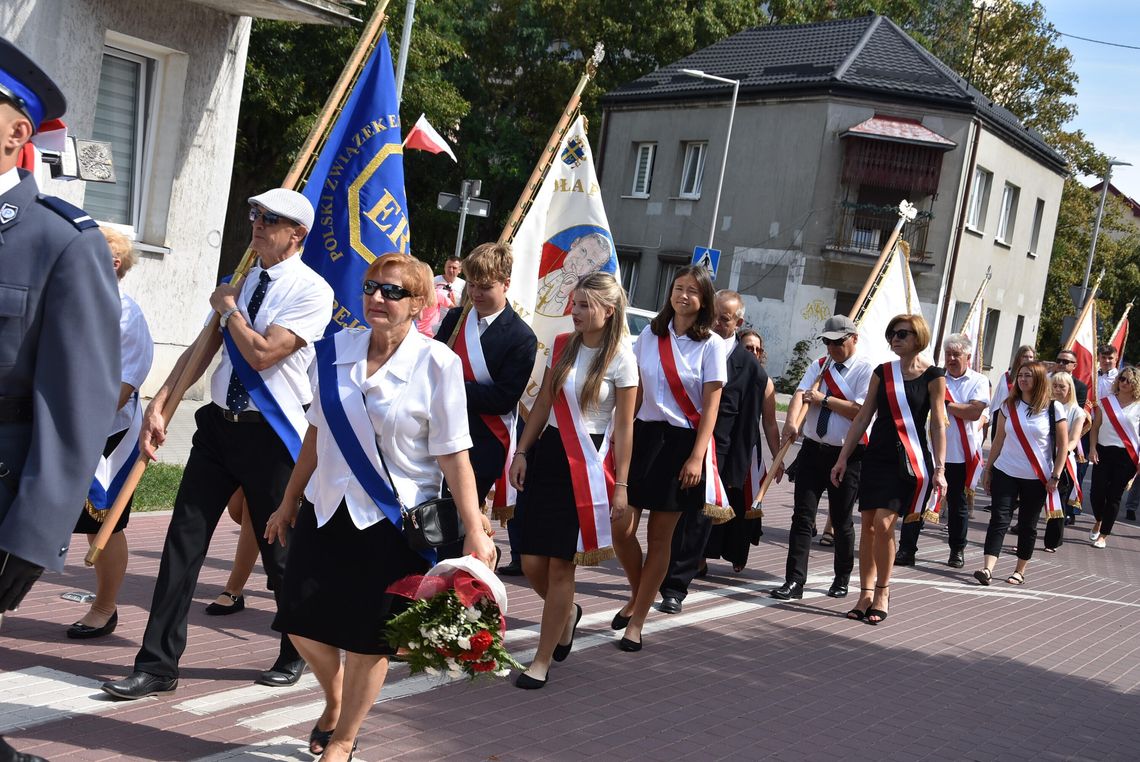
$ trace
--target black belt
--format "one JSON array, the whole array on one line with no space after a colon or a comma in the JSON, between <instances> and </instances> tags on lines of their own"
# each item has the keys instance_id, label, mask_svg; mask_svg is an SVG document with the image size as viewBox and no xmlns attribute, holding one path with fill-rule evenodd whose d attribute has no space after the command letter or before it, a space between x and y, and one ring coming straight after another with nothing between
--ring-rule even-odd
<instances>
[{"instance_id":1,"label":"black belt","mask_svg":"<svg viewBox=\"0 0 1140 762\"><path fill-rule=\"evenodd\" d=\"M252 410L247 410L239 412L232 411L227 408L219 408L223 419L232 423L246 423L265 422L265 417L260 411Z\"/></svg>"},{"instance_id":2,"label":"black belt","mask_svg":"<svg viewBox=\"0 0 1140 762\"><path fill-rule=\"evenodd\" d=\"M0 424L30 423L33 419L33 403L30 397L0 397Z\"/></svg>"}]
</instances>

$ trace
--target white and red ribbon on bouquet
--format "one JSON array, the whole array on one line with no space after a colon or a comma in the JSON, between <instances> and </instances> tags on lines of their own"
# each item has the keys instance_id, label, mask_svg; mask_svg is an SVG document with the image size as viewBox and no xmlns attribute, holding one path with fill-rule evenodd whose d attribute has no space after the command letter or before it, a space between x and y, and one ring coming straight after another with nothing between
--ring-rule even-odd
<instances>
[{"instance_id":1,"label":"white and red ribbon on bouquet","mask_svg":"<svg viewBox=\"0 0 1140 762\"><path fill-rule=\"evenodd\" d=\"M1116 432L1135 467L1140 470L1140 438L1137 431L1132 427L1128 425L1129 421L1123 412L1115 395L1110 394L1100 399L1104 415L1109 421Z\"/></svg>"},{"instance_id":2,"label":"white and red ribbon on bouquet","mask_svg":"<svg viewBox=\"0 0 1140 762\"><path fill-rule=\"evenodd\" d=\"M573 562L580 565L596 565L615 556L609 514L614 489L615 475L614 457L610 448L613 429L612 419L605 433L601 447L596 449L584 422L579 401L579 384L576 375L576 364L572 364L561 387L556 393L553 406L558 431L568 462L579 525L578 546ZM560 334L554 340L550 367L555 368L572 334Z\"/></svg>"},{"instance_id":3,"label":"white and red ribbon on bouquet","mask_svg":"<svg viewBox=\"0 0 1140 762\"><path fill-rule=\"evenodd\" d=\"M699 429L702 414L682 383L678 370L675 343L671 335L658 336L658 353L664 375L670 390L678 406L694 430ZM715 444L710 433L710 440L707 444L704 462L705 490L705 502L704 513L711 518L714 524L727 522L734 517L734 512L729 504L716 462Z\"/></svg>"},{"instance_id":4,"label":"white and red ribbon on bouquet","mask_svg":"<svg viewBox=\"0 0 1140 762\"><path fill-rule=\"evenodd\" d=\"M904 379L901 368L901 361L896 360L883 365L883 376L887 399L892 413L892 417L904 454L916 479L916 485L904 518L904 523L924 519L937 523L939 519L937 511L940 498L934 500L934 509L929 509L934 485L932 475L928 470L918 429L905 394Z\"/></svg>"},{"instance_id":5,"label":"white and red ribbon on bouquet","mask_svg":"<svg viewBox=\"0 0 1140 762\"><path fill-rule=\"evenodd\" d=\"M505 615L508 605L507 591L501 580L481 561L473 555L448 559L439 562L424 575L412 575L396 581L387 588L386 592L416 601L429 599L453 589L458 599L468 609L485 600L492 600L498 608L500 615L500 634L505 633Z\"/></svg>"},{"instance_id":6,"label":"white and red ribbon on bouquet","mask_svg":"<svg viewBox=\"0 0 1140 762\"><path fill-rule=\"evenodd\" d=\"M1022 408L1028 409L1028 406L1018 405L1018 399L1010 399L1008 407L1011 426L1020 445L1036 476L1046 488L1046 519L1062 518L1064 514L1062 500L1058 489L1048 490L1048 483L1052 475L1053 463L1053 453L1046 452L1036 442L1029 439L1026 434L1027 415ZM1047 416L1054 416L1053 405L1051 401L1044 411Z\"/></svg>"},{"instance_id":7,"label":"white and red ribbon on bouquet","mask_svg":"<svg viewBox=\"0 0 1140 762\"><path fill-rule=\"evenodd\" d=\"M504 521L512 517L517 495L508 478L509 467L514 457L516 442L516 412L505 415L481 414L480 417L504 448L505 458L503 471L495 481L492 509L496 517ZM495 383L490 373L482 350L478 329L478 314L473 308L468 311L463 329L458 333L453 349L461 360L465 380L487 385Z\"/></svg>"}]
</instances>

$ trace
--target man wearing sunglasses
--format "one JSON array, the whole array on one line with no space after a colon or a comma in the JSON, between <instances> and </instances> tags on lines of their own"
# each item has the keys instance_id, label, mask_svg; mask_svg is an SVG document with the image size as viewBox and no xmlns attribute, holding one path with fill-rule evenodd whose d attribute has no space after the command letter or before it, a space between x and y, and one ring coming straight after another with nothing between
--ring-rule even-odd
<instances>
[{"instance_id":1,"label":"man wearing sunglasses","mask_svg":"<svg viewBox=\"0 0 1140 762\"><path fill-rule=\"evenodd\" d=\"M864 444L858 445L851 456L842 483L837 487L831 484L829 476L843 446L851 421L858 414L865 399L873 369L871 364L857 356L858 328L848 316L836 315L827 319L820 337L828 353L809 365L790 403L782 436L783 441L795 441L802 432L797 426L804 404L809 408L803 426L804 441L794 464L794 504L784 585L769 592L779 600L801 599L806 578L811 539L819 502L825 489L829 499L829 512L834 534L834 580L828 592L829 597L840 598L847 596L849 579L854 563L854 536L852 510L857 497ZM783 471L782 465L776 472L777 478Z\"/></svg>"},{"instance_id":2,"label":"man wearing sunglasses","mask_svg":"<svg viewBox=\"0 0 1140 762\"><path fill-rule=\"evenodd\" d=\"M267 519L279 506L307 426L303 413L313 397L308 372L314 352L312 344L322 336L332 313L334 297L331 287L298 256L314 218L313 206L296 191L277 188L250 198L251 247L258 259L241 285L222 284L210 295L210 305L219 316L221 331L213 335L198 367L187 367L193 347L186 350L146 411L140 438L140 452L152 460L167 435L162 411L177 380L185 372L196 382L220 346L222 358L209 383L212 403L196 411L197 428L166 537L143 642L129 678L105 683L102 689L115 698L131 700L176 689L178 681L178 663L186 645L188 612L210 539L231 495L240 487L244 492L270 589L279 596L288 547L264 539ZM305 665L287 635L282 635L277 661L255 681L270 687L296 684Z\"/></svg>"}]
</instances>

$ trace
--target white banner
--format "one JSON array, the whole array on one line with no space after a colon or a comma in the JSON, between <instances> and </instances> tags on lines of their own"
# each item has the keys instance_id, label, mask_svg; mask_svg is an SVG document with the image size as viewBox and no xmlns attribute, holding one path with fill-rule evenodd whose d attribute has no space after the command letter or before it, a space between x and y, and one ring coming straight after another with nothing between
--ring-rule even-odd
<instances>
[{"instance_id":1,"label":"white banner","mask_svg":"<svg viewBox=\"0 0 1140 762\"><path fill-rule=\"evenodd\" d=\"M912 314L921 313L921 307L907 261L896 249L889 258L878 287L869 299L869 304L858 321L859 333L858 353L874 366L897 359L885 337L886 327L893 316L906 313ZM928 355L932 349L928 347L923 353Z\"/></svg>"}]
</instances>

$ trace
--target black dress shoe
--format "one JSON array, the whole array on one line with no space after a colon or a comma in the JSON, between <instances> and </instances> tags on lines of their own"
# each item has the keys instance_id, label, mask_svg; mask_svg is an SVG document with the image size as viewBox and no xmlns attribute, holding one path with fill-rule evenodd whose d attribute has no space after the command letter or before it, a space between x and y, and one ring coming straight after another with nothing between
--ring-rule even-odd
<instances>
[{"instance_id":1,"label":"black dress shoe","mask_svg":"<svg viewBox=\"0 0 1140 762\"><path fill-rule=\"evenodd\" d=\"M519 560L512 560L512 561L498 569L498 574L501 576L522 576L523 574Z\"/></svg>"},{"instance_id":2,"label":"black dress shoe","mask_svg":"<svg viewBox=\"0 0 1140 762\"><path fill-rule=\"evenodd\" d=\"M178 678L158 676L136 670L128 677L120 681L106 682L101 686L103 691L118 699L127 700L135 700L162 693L172 692L177 688Z\"/></svg>"},{"instance_id":3,"label":"black dress shoe","mask_svg":"<svg viewBox=\"0 0 1140 762\"><path fill-rule=\"evenodd\" d=\"M951 568L964 568L964 552L960 550L951 551L947 564Z\"/></svg>"},{"instance_id":4,"label":"black dress shoe","mask_svg":"<svg viewBox=\"0 0 1140 762\"><path fill-rule=\"evenodd\" d=\"M102 637L110 634L116 629L118 621L117 609L102 627L93 627L77 622L70 626L66 632L67 637L71 639L90 639Z\"/></svg>"},{"instance_id":5,"label":"black dress shoe","mask_svg":"<svg viewBox=\"0 0 1140 762\"><path fill-rule=\"evenodd\" d=\"M225 605L214 602L210 603L205 610L205 614L213 616L222 616L237 613L245 609L245 604L244 595L234 595L224 591L220 594L227 597L233 602L231 604Z\"/></svg>"},{"instance_id":6,"label":"black dress shoe","mask_svg":"<svg viewBox=\"0 0 1140 762\"><path fill-rule=\"evenodd\" d=\"M660 612L668 614L677 614L681 612L683 605L681 599L671 596L664 596L662 601L658 608Z\"/></svg>"},{"instance_id":7,"label":"black dress shoe","mask_svg":"<svg viewBox=\"0 0 1140 762\"><path fill-rule=\"evenodd\" d=\"M622 614L621 610L614 615L610 625L612 630L622 630L626 628L631 618L630 616Z\"/></svg>"},{"instance_id":8,"label":"black dress shoe","mask_svg":"<svg viewBox=\"0 0 1140 762\"><path fill-rule=\"evenodd\" d=\"M848 581L841 581L837 579L833 581L832 585L827 592L827 597L838 598L845 598L848 594Z\"/></svg>"},{"instance_id":9,"label":"black dress shoe","mask_svg":"<svg viewBox=\"0 0 1140 762\"><path fill-rule=\"evenodd\" d=\"M770 591L770 596L778 600L802 599L803 595L803 583L797 582L785 582L783 585Z\"/></svg>"},{"instance_id":10,"label":"black dress shoe","mask_svg":"<svg viewBox=\"0 0 1140 762\"><path fill-rule=\"evenodd\" d=\"M540 680L530 676L523 672L516 678L515 687L526 690L534 690L544 688L549 678Z\"/></svg>"},{"instance_id":11,"label":"black dress shoe","mask_svg":"<svg viewBox=\"0 0 1140 762\"><path fill-rule=\"evenodd\" d=\"M306 666L304 659L292 661L283 661L279 659L270 669L261 673L255 683L272 687L285 687L295 685L299 680Z\"/></svg>"},{"instance_id":12,"label":"black dress shoe","mask_svg":"<svg viewBox=\"0 0 1140 762\"><path fill-rule=\"evenodd\" d=\"M915 566L916 558L915 553L900 550L896 554L894 561L894 566Z\"/></svg>"},{"instance_id":13,"label":"black dress shoe","mask_svg":"<svg viewBox=\"0 0 1140 762\"><path fill-rule=\"evenodd\" d=\"M572 650L577 627L583 615L583 610L581 606L575 603L576 614L569 644L557 644L554 649L552 655L552 659L557 662L563 662L568 657Z\"/></svg>"},{"instance_id":14,"label":"black dress shoe","mask_svg":"<svg viewBox=\"0 0 1140 762\"><path fill-rule=\"evenodd\" d=\"M619 649L626 652L639 652L642 648L642 642L638 641L633 641L623 636L620 640L618 644Z\"/></svg>"}]
</instances>

